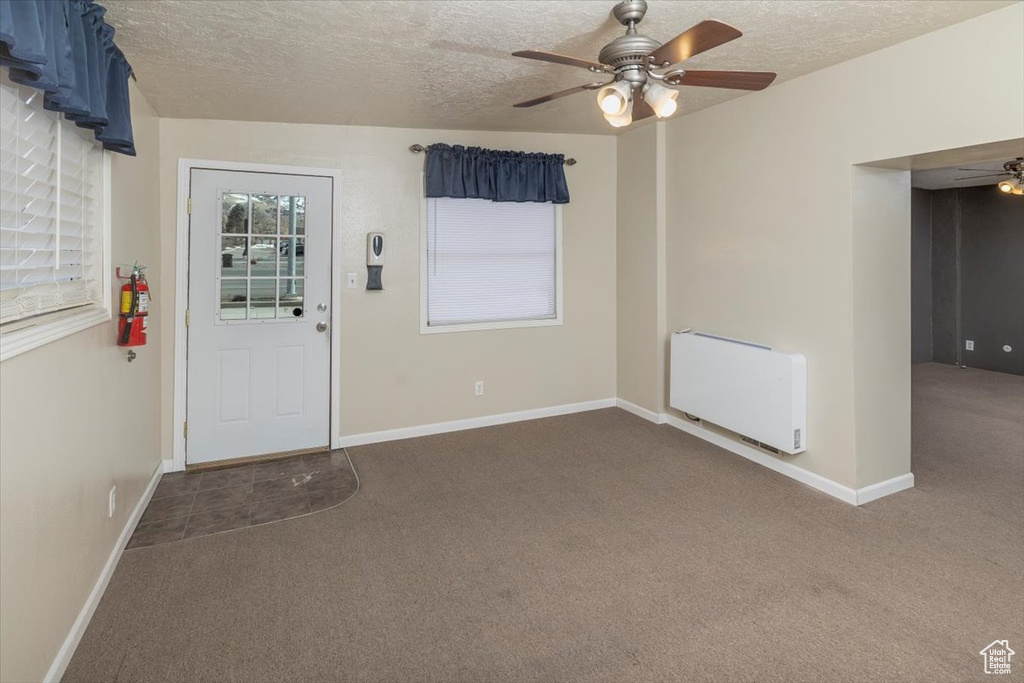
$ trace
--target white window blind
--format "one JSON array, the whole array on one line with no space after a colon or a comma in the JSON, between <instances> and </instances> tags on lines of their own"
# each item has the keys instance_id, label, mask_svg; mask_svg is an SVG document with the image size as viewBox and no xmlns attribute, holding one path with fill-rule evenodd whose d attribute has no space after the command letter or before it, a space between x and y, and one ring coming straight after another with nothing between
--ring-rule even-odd
<instances>
[{"instance_id":1,"label":"white window blind","mask_svg":"<svg viewBox=\"0 0 1024 683\"><path fill-rule=\"evenodd\" d=\"M102 302L103 151L76 126L42 107L43 92L19 87L4 79L0 84L0 324L44 313Z\"/></svg>"},{"instance_id":2,"label":"white window blind","mask_svg":"<svg viewBox=\"0 0 1024 683\"><path fill-rule=\"evenodd\" d=\"M549 203L531 203L494 202L480 199L428 198L427 203L427 325L437 326L504 321L540 320L557 318L557 207Z\"/></svg>"}]
</instances>

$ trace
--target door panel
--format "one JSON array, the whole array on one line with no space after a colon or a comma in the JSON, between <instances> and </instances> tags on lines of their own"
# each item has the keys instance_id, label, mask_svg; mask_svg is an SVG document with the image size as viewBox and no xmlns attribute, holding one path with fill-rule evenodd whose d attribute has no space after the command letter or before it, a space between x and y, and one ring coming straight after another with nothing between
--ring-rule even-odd
<instances>
[{"instance_id":1,"label":"door panel","mask_svg":"<svg viewBox=\"0 0 1024 683\"><path fill-rule=\"evenodd\" d=\"M316 323L330 321L330 293L332 186L331 178L193 169L190 189L189 300L186 461L193 464L326 446L329 442L330 350L329 331L318 332Z\"/></svg>"},{"instance_id":2,"label":"door panel","mask_svg":"<svg viewBox=\"0 0 1024 683\"><path fill-rule=\"evenodd\" d=\"M305 346L287 346L276 348L276 382L274 395L276 402L276 413L277 417L296 416L303 414L304 393L302 383L296 380L305 376L304 367Z\"/></svg>"},{"instance_id":3,"label":"door panel","mask_svg":"<svg viewBox=\"0 0 1024 683\"><path fill-rule=\"evenodd\" d=\"M250 417L251 373L251 348L242 349L219 349L217 362L218 392L220 398L220 424L248 422Z\"/></svg>"}]
</instances>

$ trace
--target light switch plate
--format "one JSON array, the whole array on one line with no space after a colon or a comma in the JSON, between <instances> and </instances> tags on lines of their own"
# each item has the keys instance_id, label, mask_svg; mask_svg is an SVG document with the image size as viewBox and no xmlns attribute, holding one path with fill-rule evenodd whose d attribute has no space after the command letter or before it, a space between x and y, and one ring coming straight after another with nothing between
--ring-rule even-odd
<instances>
[{"instance_id":1,"label":"light switch plate","mask_svg":"<svg viewBox=\"0 0 1024 683\"><path fill-rule=\"evenodd\" d=\"M975 350L974 349L974 341L972 340L966 340L965 345L966 350L971 351Z\"/></svg>"},{"instance_id":2,"label":"light switch plate","mask_svg":"<svg viewBox=\"0 0 1024 683\"><path fill-rule=\"evenodd\" d=\"M347 273L347 289L358 289L358 273Z\"/></svg>"}]
</instances>

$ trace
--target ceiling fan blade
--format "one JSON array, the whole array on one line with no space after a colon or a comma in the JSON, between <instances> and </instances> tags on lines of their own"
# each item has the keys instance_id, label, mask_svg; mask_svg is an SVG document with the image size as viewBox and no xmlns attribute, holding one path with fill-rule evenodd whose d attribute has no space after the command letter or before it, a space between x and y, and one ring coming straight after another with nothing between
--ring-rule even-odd
<instances>
[{"instance_id":1,"label":"ceiling fan blade","mask_svg":"<svg viewBox=\"0 0 1024 683\"><path fill-rule=\"evenodd\" d=\"M573 66L603 72L608 70L608 67L598 62L551 52L532 50L512 52L513 56Z\"/></svg>"},{"instance_id":2,"label":"ceiling fan blade","mask_svg":"<svg viewBox=\"0 0 1024 683\"><path fill-rule=\"evenodd\" d=\"M632 114L632 119L634 122L653 116L655 113L648 103L642 97L639 92L636 92L633 97Z\"/></svg>"},{"instance_id":3,"label":"ceiling fan blade","mask_svg":"<svg viewBox=\"0 0 1024 683\"><path fill-rule=\"evenodd\" d=\"M769 72L728 71L708 70L685 70L677 78L673 78L671 74L666 77L666 83L673 85L681 85L759 91L768 87L776 78L777 74Z\"/></svg>"},{"instance_id":4,"label":"ceiling fan blade","mask_svg":"<svg viewBox=\"0 0 1024 683\"><path fill-rule=\"evenodd\" d=\"M730 41L740 37L742 32L731 26L715 20L705 20L665 43L650 54L655 64L660 65L675 64Z\"/></svg>"},{"instance_id":5,"label":"ceiling fan blade","mask_svg":"<svg viewBox=\"0 0 1024 683\"><path fill-rule=\"evenodd\" d=\"M974 176L970 176L959 178L954 179L956 180L967 180L980 179L992 177L1006 176L1011 174L1003 172L1004 173L994 173L982 175Z\"/></svg>"},{"instance_id":6,"label":"ceiling fan blade","mask_svg":"<svg viewBox=\"0 0 1024 683\"><path fill-rule=\"evenodd\" d=\"M513 106L518 108L531 107L559 98L580 92L586 90L593 90L601 87L605 84L599 83L592 83L563 90L548 94L544 96L514 104Z\"/></svg>"}]
</instances>

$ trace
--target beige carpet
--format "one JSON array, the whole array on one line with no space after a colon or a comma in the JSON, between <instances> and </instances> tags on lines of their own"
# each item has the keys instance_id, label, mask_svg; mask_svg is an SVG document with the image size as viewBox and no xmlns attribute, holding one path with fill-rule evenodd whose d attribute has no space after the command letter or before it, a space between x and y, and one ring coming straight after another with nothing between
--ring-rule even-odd
<instances>
[{"instance_id":1,"label":"beige carpet","mask_svg":"<svg viewBox=\"0 0 1024 683\"><path fill-rule=\"evenodd\" d=\"M1018 652L1011 681L1024 676L1024 378L928 364L914 370L914 466L917 488L857 509L673 429L652 424L616 409L350 449L363 486L344 506L304 518L125 553L64 679L68 681L467 681L773 681L984 680L980 650L998 637Z\"/></svg>"}]
</instances>

